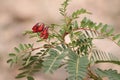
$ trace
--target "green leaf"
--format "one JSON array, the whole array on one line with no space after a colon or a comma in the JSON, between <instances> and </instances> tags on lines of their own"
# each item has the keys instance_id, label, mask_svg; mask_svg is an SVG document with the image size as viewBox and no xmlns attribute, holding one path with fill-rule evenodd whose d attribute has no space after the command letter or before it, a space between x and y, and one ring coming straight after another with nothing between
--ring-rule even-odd
<instances>
[{"instance_id":1,"label":"green leaf","mask_svg":"<svg viewBox=\"0 0 120 80\"><path fill-rule=\"evenodd\" d=\"M21 51L16 47L14 47L14 50L18 53Z\"/></svg>"},{"instance_id":2,"label":"green leaf","mask_svg":"<svg viewBox=\"0 0 120 80\"><path fill-rule=\"evenodd\" d=\"M64 16L66 15L66 10L68 9L66 9L70 0L66 0L61 4L61 8L59 8L60 14Z\"/></svg>"},{"instance_id":3,"label":"green leaf","mask_svg":"<svg viewBox=\"0 0 120 80\"><path fill-rule=\"evenodd\" d=\"M29 76L28 75L27 80L33 80L35 79L31 76Z\"/></svg>"},{"instance_id":4,"label":"green leaf","mask_svg":"<svg viewBox=\"0 0 120 80\"><path fill-rule=\"evenodd\" d=\"M67 49L67 47L63 44L61 44L61 45L63 49Z\"/></svg>"},{"instance_id":5,"label":"green leaf","mask_svg":"<svg viewBox=\"0 0 120 80\"><path fill-rule=\"evenodd\" d=\"M9 62L11 66L14 64L20 63L18 62L22 60L24 62L25 62L25 58L27 58L28 54L19 54L19 55L16 53L28 53L31 49L30 48L34 46L31 44L19 44L18 48L16 47L14 47L15 53L9 53L9 55L10 59L6 62Z\"/></svg>"},{"instance_id":6,"label":"green leaf","mask_svg":"<svg viewBox=\"0 0 120 80\"><path fill-rule=\"evenodd\" d=\"M26 77L28 78L26 79L33 80L35 79L31 78L33 77L29 75L36 73L34 72L37 72L41 70L43 60L41 60L39 56L35 55L31 56L33 55L30 56L25 58L23 62L25 63L23 63L21 68L19 68L19 70L23 71L16 76L19 77L19 75L21 79L22 77L20 76ZM30 77L27 77L28 75ZM26 63L27 63L27 64L26 65ZM24 76L24 75L25 75L26 76Z\"/></svg>"},{"instance_id":7,"label":"green leaf","mask_svg":"<svg viewBox=\"0 0 120 80\"><path fill-rule=\"evenodd\" d=\"M112 35L114 31L114 28L111 28L107 33L107 35Z\"/></svg>"},{"instance_id":8,"label":"green leaf","mask_svg":"<svg viewBox=\"0 0 120 80\"><path fill-rule=\"evenodd\" d=\"M8 59L7 62L8 63L12 62L12 59Z\"/></svg>"},{"instance_id":9,"label":"green leaf","mask_svg":"<svg viewBox=\"0 0 120 80\"><path fill-rule=\"evenodd\" d=\"M86 17L82 19L84 20L81 21L81 27L84 27L86 23L87 18Z\"/></svg>"},{"instance_id":10,"label":"green leaf","mask_svg":"<svg viewBox=\"0 0 120 80\"><path fill-rule=\"evenodd\" d=\"M24 71L20 73L16 76L26 75L26 73L30 72L28 71Z\"/></svg>"},{"instance_id":11,"label":"green leaf","mask_svg":"<svg viewBox=\"0 0 120 80\"><path fill-rule=\"evenodd\" d=\"M81 22L81 27L84 28L88 26L88 24L89 18L88 20L85 16Z\"/></svg>"},{"instance_id":12,"label":"green leaf","mask_svg":"<svg viewBox=\"0 0 120 80\"><path fill-rule=\"evenodd\" d=\"M88 24L90 25L88 27L92 29L93 27L94 29L96 25L97 24L91 21L90 20Z\"/></svg>"},{"instance_id":13,"label":"green leaf","mask_svg":"<svg viewBox=\"0 0 120 80\"><path fill-rule=\"evenodd\" d=\"M74 28L77 29L78 29L78 24L76 20L74 23Z\"/></svg>"},{"instance_id":14,"label":"green leaf","mask_svg":"<svg viewBox=\"0 0 120 80\"><path fill-rule=\"evenodd\" d=\"M115 64L120 65L120 60L115 56L110 53L105 52L100 50L93 50L92 52L91 61L95 62L96 63L111 63Z\"/></svg>"},{"instance_id":15,"label":"green leaf","mask_svg":"<svg viewBox=\"0 0 120 80\"><path fill-rule=\"evenodd\" d=\"M24 47L27 49L30 47L26 44L24 44Z\"/></svg>"},{"instance_id":16,"label":"green leaf","mask_svg":"<svg viewBox=\"0 0 120 80\"><path fill-rule=\"evenodd\" d=\"M120 46L120 39L117 44Z\"/></svg>"},{"instance_id":17,"label":"green leaf","mask_svg":"<svg viewBox=\"0 0 120 80\"><path fill-rule=\"evenodd\" d=\"M49 50L48 54L49 52L49 55L45 60L43 63L43 67L45 72L51 72L52 74L52 72L60 67L62 63L61 63L65 56L66 56L65 52L66 53L64 48L60 48L60 46ZM62 50L62 51L61 52L61 50Z\"/></svg>"},{"instance_id":18,"label":"green leaf","mask_svg":"<svg viewBox=\"0 0 120 80\"><path fill-rule=\"evenodd\" d=\"M18 78L16 79L21 78L22 78L26 76L27 75L19 75L14 78Z\"/></svg>"},{"instance_id":19,"label":"green leaf","mask_svg":"<svg viewBox=\"0 0 120 80\"><path fill-rule=\"evenodd\" d=\"M103 25L104 24L100 23L95 27L95 31L96 30L100 29Z\"/></svg>"},{"instance_id":20,"label":"green leaf","mask_svg":"<svg viewBox=\"0 0 120 80\"><path fill-rule=\"evenodd\" d=\"M23 35L32 34L33 34L33 31L25 31L23 34Z\"/></svg>"},{"instance_id":21,"label":"green leaf","mask_svg":"<svg viewBox=\"0 0 120 80\"><path fill-rule=\"evenodd\" d=\"M107 31L108 25L106 24L102 27L101 32L103 33Z\"/></svg>"},{"instance_id":22,"label":"green leaf","mask_svg":"<svg viewBox=\"0 0 120 80\"><path fill-rule=\"evenodd\" d=\"M64 49L59 46L56 46L56 49L59 49L57 50L62 51Z\"/></svg>"},{"instance_id":23,"label":"green leaf","mask_svg":"<svg viewBox=\"0 0 120 80\"><path fill-rule=\"evenodd\" d=\"M81 9L76 11L72 13L72 18L74 19L79 17L79 15L87 13L91 14L90 13L89 11L88 13L85 9L81 8Z\"/></svg>"},{"instance_id":24,"label":"green leaf","mask_svg":"<svg viewBox=\"0 0 120 80\"><path fill-rule=\"evenodd\" d=\"M9 53L10 58L11 57L16 56L16 54L14 53Z\"/></svg>"},{"instance_id":25,"label":"green leaf","mask_svg":"<svg viewBox=\"0 0 120 80\"><path fill-rule=\"evenodd\" d=\"M84 28L86 27L92 30L93 29L97 30L99 28L99 24L98 27L95 22L91 21L91 20L86 18L85 16L81 22L81 27Z\"/></svg>"},{"instance_id":26,"label":"green leaf","mask_svg":"<svg viewBox=\"0 0 120 80\"><path fill-rule=\"evenodd\" d=\"M97 76L104 77L108 77L109 79L110 80L120 80L120 74L116 72L118 71L114 70L111 69L107 70L106 70L96 69L96 71L95 72L99 75Z\"/></svg>"},{"instance_id":27,"label":"green leaf","mask_svg":"<svg viewBox=\"0 0 120 80\"><path fill-rule=\"evenodd\" d=\"M27 45L31 48L33 48L33 45L35 44L29 44Z\"/></svg>"},{"instance_id":28,"label":"green leaf","mask_svg":"<svg viewBox=\"0 0 120 80\"><path fill-rule=\"evenodd\" d=\"M63 54L59 54L57 51L57 54L55 50L51 52L55 52L53 53L52 54L52 55L51 55L47 58L48 59L43 62L43 67L46 73L47 72L51 72L51 74L54 70L58 69L61 64L61 62L65 55ZM54 54L55 55L53 55L53 54Z\"/></svg>"},{"instance_id":29,"label":"green leaf","mask_svg":"<svg viewBox=\"0 0 120 80\"><path fill-rule=\"evenodd\" d=\"M116 40L120 38L120 34L118 34L114 36L113 39L114 40Z\"/></svg>"},{"instance_id":30,"label":"green leaf","mask_svg":"<svg viewBox=\"0 0 120 80\"><path fill-rule=\"evenodd\" d=\"M74 52L72 51L68 51L70 52L69 55L69 59L67 67L67 70L69 74L69 76L68 80L83 80L87 74L87 68L89 63L88 58L89 57L85 56L81 57Z\"/></svg>"},{"instance_id":31,"label":"green leaf","mask_svg":"<svg viewBox=\"0 0 120 80\"><path fill-rule=\"evenodd\" d=\"M24 49L24 45L23 44L19 44L19 48L23 51Z\"/></svg>"}]
</instances>

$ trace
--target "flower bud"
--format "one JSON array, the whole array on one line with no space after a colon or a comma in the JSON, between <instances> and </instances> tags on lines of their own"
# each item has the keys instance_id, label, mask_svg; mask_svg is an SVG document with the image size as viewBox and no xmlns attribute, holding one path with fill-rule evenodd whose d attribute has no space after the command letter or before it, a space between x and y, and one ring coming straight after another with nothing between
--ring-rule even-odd
<instances>
[{"instance_id":1,"label":"flower bud","mask_svg":"<svg viewBox=\"0 0 120 80\"><path fill-rule=\"evenodd\" d=\"M49 33L46 33L43 38L43 39L47 39L49 35Z\"/></svg>"},{"instance_id":2,"label":"flower bud","mask_svg":"<svg viewBox=\"0 0 120 80\"><path fill-rule=\"evenodd\" d=\"M38 32L38 29L39 23L38 23L34 25L32 29L33 31L34 32Z\"/></svg>"},{"instance_id":3,"label":"flower bud","mask_svg":"<svg viewBox=\"0 0 120 80\"><path fill-rule=\"evenodd\" d=\"M42 34L44 34L44 35L48 33L48 27L47 27L43 29Z\"/></svg>"},{"instance_id":4,"label":"flower bud","mask_svg":"<svg viewBox=\"0 0 120 80\"><path fill-rule=\"evenodd\" d=\"M41 33L40 36L41 38L45 35Z\"/></svg>"},{"instance_id":5,"label":"flower bud","mask_svg":"<svg viewBox=\"0 0 120 80\"><path fill-rule=\"evenodd\" d=\"M41 38L46 39L47 39L49 34L48 31L48 27L47 27L45 28L44 28L40 35Z\"/></svg>"},{"instance_id":6,"label":"flower bud","mask_svg":"<svg viewBox=\"0 0 120 80\"><path fill-rule=\"evenodd\" d=\"M38 28L38 32L41 32L44 28L45 25L43 23L39 25Z\"/></svg>"}]
</instances>

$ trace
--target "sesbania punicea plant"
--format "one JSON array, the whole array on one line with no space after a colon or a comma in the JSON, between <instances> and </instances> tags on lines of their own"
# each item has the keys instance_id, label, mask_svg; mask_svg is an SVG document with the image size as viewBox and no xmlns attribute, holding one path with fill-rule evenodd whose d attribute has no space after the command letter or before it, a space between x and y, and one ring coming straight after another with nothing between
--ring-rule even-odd
<instances>
[{"instance_id":1,"label":"sesbania punicea plant","mask_svg":"<svg viewBox=\"0 0 120 80\"><path fill-rule=\"evenodd\" d=\"M61 15L64 17L63 22L62 24L52 24L48 25L44 23L38 23L34 25L30 31L26 31L23 35L29 35L31 39L32 38L36 37L36 44L39 44L39 47L35 47L34 44L19 44L19 46L14 48L15 52L9 54L10 59L7 62L12 66L16 65L14 64L19 64L19 69L21 73L20 73L15 77L17 78L21 78L25 77L29 80L34 80L33 75L35 73L41 71L41 72L52 73L56 70L62 67L64 67L66 71L70 75L65 79L68 80L103 80L104 77L106 77L110 80L120 80L120 74L115 70L110 69L106 70L103 70L97 67L93 69L92 67L96 64L103 63L110 63L120 65L120 60L111 53L105 51L99 50L101 49L96 48L96 46L93 42L94 39L108 39L112 41L117 45L120 47L120 34L114 34L114 29L109 26L110 25L100 23L96 23L85 17L80 21L77 20L81 14L91 14L91 13L82 8L83 9L78 10L74 12L69 15L67 13L67 8L69 1L70 0L65 0L61 6L59 10ZM70 41L68 43L67 40L69 37ZM41 45L40 41L41 42L43 43Z\"/></svg>"}]
</instances>

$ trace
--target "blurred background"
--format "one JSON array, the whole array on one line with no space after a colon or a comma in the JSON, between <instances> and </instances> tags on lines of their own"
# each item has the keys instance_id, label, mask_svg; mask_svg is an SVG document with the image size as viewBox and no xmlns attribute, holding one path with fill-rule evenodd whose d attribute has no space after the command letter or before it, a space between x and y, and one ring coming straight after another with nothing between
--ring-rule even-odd
<instances>
[{"instance_id":1,"label":"blurred background","mask_svg":"<svg viewBox=\"0 0 120 80\"><path fill-rule=\"evenodd\" d=\"M0 80L17 80L13 78L15 77L15 76L18 72L15 67L11 68L10 68L8 64L6 62L8 58L8 53L13 51L13 47L18 45L20 43L29 43L34 42L34 39L30 40L29 39L29 38L25 36L25 37L21 34L26 30L31 30L32 26L38 22L42 22L48 24L55 23L60 24L63 17L59 14L59 10L60 4L65 0L0 0ZM93 14L89 16L90 15L86 16L90 18L94 21L97 22L101 22L109 24L113 26L114 26L116 33L120 32L120 0L73 0L70 2L70 6L68 8L68 13L81 8L84 8L93 13ZM59 69L61 70L57 70L53 75L48 74L44 74L40 73L35 75L35 79L38 80L64 80L67 75L63 69ZM105 50L113 52L115 55L119 57L120 55L120 48L110 41L108 40L104 40L104 42L99 41L95 41L96 44L102 44L98 46L98 47ZM106 64L98 65L103 68L108 68L108 67L116 69L119 71L120 71L120 70L119 66L115 65L110 65L112 64L106 65L108 64ZM18 79L21 80L26 80L24 79Z\"/></svg>"}]
</instances>

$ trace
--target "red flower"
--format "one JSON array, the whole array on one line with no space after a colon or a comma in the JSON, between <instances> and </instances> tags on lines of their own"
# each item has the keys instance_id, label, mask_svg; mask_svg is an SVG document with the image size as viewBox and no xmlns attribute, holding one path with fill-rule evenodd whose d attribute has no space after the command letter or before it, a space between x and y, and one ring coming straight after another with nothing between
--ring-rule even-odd
<instances>
[{"instance_id":1,"label":"red flower","mask_svg":"<svg viewBox=\"0 0 120 80\"><path fill-rule=\"evenodd\" d=\"M46 26L42 23L43 24L38 23L34 25L32 29L33 31L33 32L37 33L35 32L40 32L40 37L44 39L47 39L49 35L48 31L48 27L43 27Z\"/></svg>"},{"instance_id":2,"label":"red flower","mask_svg":"<svg viewBox=\"0 0 120 80\"><path fill-rule=\"evenodd\" d=\"M34 25L32 29L34 33L35 32L41 32L44 28L44 24L42 23L43 24L38 23Z\"/></svg>"},{"instance_id":3,"label":"red flower","mask_svg":"<svg viewBox=\"0 0 120 80\"><path fill-rule=\"evenodd\" d=\"M43 30L45 25L42 23L38 28L38 32L41 32Z\"/></svg>"},{"instance_id":4,"label":"red flower","mask_svg":"<svg viewBox=\"0 0 120 80\"><path fill-rule=\"evenodd\" d=\"M48 27L47 27L43 29L42 34L44 34L44 35L48 33Z\"/></svg>"},{"instance_id":5,"label":"red flower","mask_svg":"<svg viewBox=\"0 0 120 80\"><path fill-rule=\"evenodd\" d=\"M41 33L40 36L41 37L43 37L45 35Z\"/></svg>"},{"instance_id":6,"label":"red flower","mask_svg":"<svg viewBox=\"0 0 120 80\"><path fill-rule=\"evenodd\" d=\"M47 39L49 35L48 33L44 35L43 39Z\"/></svg>"},{"instance_id":7,"label":"red flower","mask_svg":"<svg viewBox=\"0 0 120 80\"><path fill-rule=\"evenodd\" d=\"M44 28L40 35L40 37L43 37L43 39L47 39L49 34L48 31L48 27Z\"/></svg>"},{"instance_id":8,"label":"red flower","mask_svg":"<svg viewBox=\"0 0 120 80\"><path fill-rule=\"evenodd\" d=\"M38 27L39 23L38 23L34 25L32 29L33 31L34 32L38 32Z\"/></svg>"}]
</instances>

